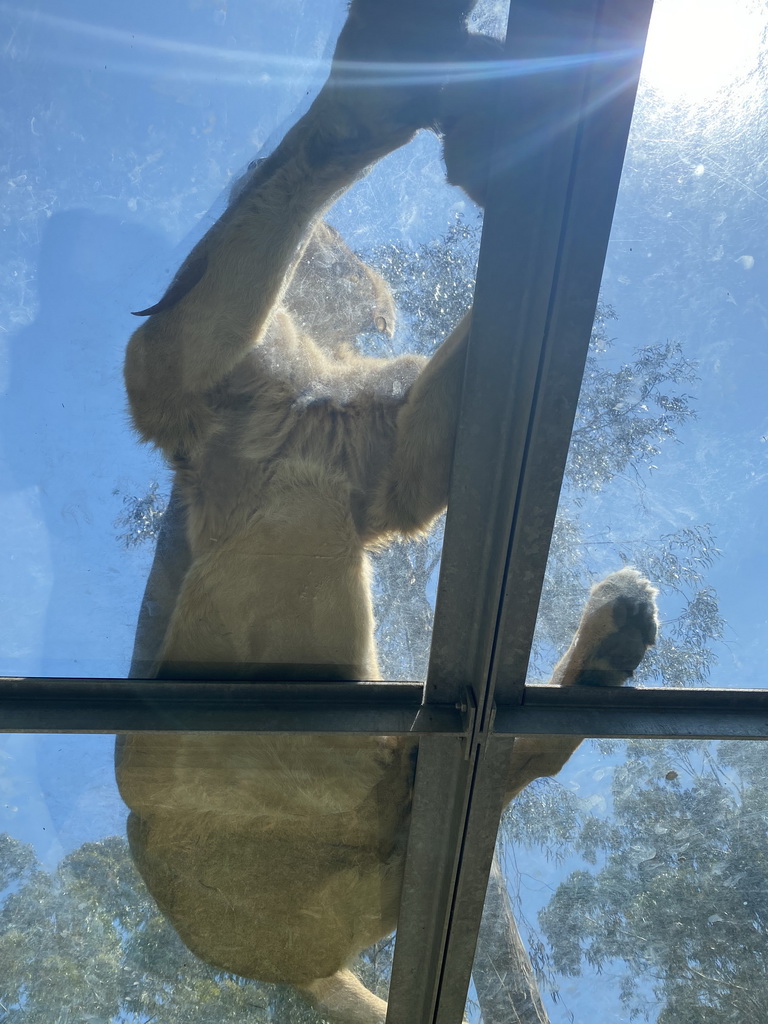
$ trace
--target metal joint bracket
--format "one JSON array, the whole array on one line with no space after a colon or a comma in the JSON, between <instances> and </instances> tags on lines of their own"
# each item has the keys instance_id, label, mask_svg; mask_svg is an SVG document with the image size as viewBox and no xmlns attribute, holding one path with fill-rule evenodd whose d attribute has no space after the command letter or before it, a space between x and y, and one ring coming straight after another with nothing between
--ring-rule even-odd
<instances>
[{"instance_id":1,"label":"metal joint bracket","mask_svg":"<svg viewBox=\"0 0 768 1024\"><path fill-rule=\"evenodd\" d=\"M488 740L494 732L496 715L496 705L494 701L487 705L485 714L479 714L475 693L471 687L467 687L465 691L465 701L460 707L464 715L465 725L467 729L465 745L465 759L470 760L476 753L481 758L485 752Z\"/></svg>"},{"instance_id":2,"label":"metal joint bracket","mask_svg":"<svg viewBox=\"0 0 768 1024\"><path fill-rule=\"evenodd\" d=\"M477 746L479 759L484 756L488 747L488 741L494 733L496 713L496 706L495 702L491 702L487 709L487 713L479 723L475 733L472 739L473 744Z\"/></svg>"},{"instance_id":3,"label":"metal joint bracket","mask_svg":"<svg viewBox=\"0 0 768 1024\"><path fill-rule=\"evenodd\" d=\"M464 731L464 759L468 761L476 743L476 734L478 730L478 709L476 696L474 690L471 686L466 686L464 692L464 700L456 703L456 709L461 711Z\"/></svg>"}]
</instances>

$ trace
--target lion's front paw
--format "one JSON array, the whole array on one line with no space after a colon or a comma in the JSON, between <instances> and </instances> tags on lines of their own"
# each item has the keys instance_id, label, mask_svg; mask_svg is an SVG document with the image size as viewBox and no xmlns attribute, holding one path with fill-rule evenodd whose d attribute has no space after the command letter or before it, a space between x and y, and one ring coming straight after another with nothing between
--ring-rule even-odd
<instances>
[{"instance_id":1,"label":"lion's front paw","mask_svg":"<svg viewBox=\"0 0 768 1024\"><path fill-rule=\"evenodd\" d=\"M473 201L484 208L491 165L491 159L497 135L497 86L506 66L504 47L497 39L477 34L467 34L462 41L462 49L454 55L454 72L447 80L440 97L440 108L437 125L443 141L443 153L448 183L462 188Z\"/></svg>"},{"instance_id":2,"label":"lion's front paw","mask_svg":"<svg viewBox=\"0 0 768 1024\"><path fill-rule=\"evenodd\" d=\"M444 128L445 110L450 107L450 123L468 114L475 119L481 114L482 96L470 88L467 96L457 84L485 77L484 68L477 72L478 46L466 27L466 16L473 3L466 0L436 0L415 4L410 0L352 0L347 19L338 39L326 92L344 122L352 143L358 135L364 143L372 135L389 149L404 144L421 128ZM453 99L446 101L442 95L450 85ZM485 58L488 44L479 46Z\"/></svg>"},{"instance_id":3,"label":"lion's front paw","mask_svg":"<svg viewBox=\"0 0 768 1024\"><path fill-rule=\"evenodd\" d=\"M656 604L657 589L635 569L625 568L611 575L594 587L582 617L574 647L570 653L565 673L571 677L563 682L584 685L621 686L632 676L648 648L655 643L658 626L658 616Z\"/></svg>"}]
</instances>

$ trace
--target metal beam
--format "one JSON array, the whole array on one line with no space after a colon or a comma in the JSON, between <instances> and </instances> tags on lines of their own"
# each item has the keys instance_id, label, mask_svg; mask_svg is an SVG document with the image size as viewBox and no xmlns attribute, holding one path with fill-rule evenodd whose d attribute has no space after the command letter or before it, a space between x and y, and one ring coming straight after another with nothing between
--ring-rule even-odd
<instances>
[{"instance_id":1,"label":"metal beam","mask_svg":"<svg viewBox=\"0 0 768 1024\"><path fill-rule=\"evenodd\" d=\"M112 679L0 678L0 732L111 733L133 731L236 731L376 734L380 735L433 734L464 735L469 728L468 717L456 706L422 706L422 683L254 683L117 680Z\"/></svg>"},{"instance_id":2,"label":"metal beam","mask_svg":"<svg viewBox=\"0 0 768 1024\"><path fill-rule=\"evenodd\" d=\"M610 0L592 5L597 15L591 39L583 19L590 5L576 0L549 0L544 4L523 4L527 11L518 31L533 31L544 10L553 25L554 56L564 34L584 24L584 50L594 54L581 84L580 115L571 140L557 152L569 166L568 193L541 345L538 385L531 401L524 462L519 483L494 659L492 688L497 702L514 703L521 699L550 544L596 307L632 114L643 49L653 0ZM561 107L561 118L567 119L572 111Z\"/></svg>"},{"instance_id":3,"label":"metal beam","mask_svg":"<svg viewBox=\"0 0 768 1024\"><path fill-rule=\"evenodd\" d=\"M768 739L768 690L663 689L659 688L618 689L614 688L526 686L522 705L497 705L494 724L497 735L520 735L553 734L608 738Z\"/></svg>"},{"instance_id":4,"label":"metal beam","mask_svg":"<svg viewBox=\"0 0 768 1024\"><path fill-rule=\"evenodd\" d=\"M562 474L626 144L651 0L512 0L506 50L513 60L531 58L543 72L502 82L497 136L489 189L439 585L426 703L456 704L472 686L477 706L476 731L467 747L468 769L449 789L442 782L437 752L430 759L425 805L448 807L458 862L442 851L438 865L431 854L430 819L413 814L405 873L420 882L401 903L400 930L406 938L430 910L429 896L418 892L434 887L452 895L447 934L436 928L421 951L421 994L411 991L420 1024L454 1024L461 1019L500 809L494 802L503 779L483 769L483 741L492 731L494 688L499 681L510 704L522 698L524 674ZM396 1007L404 974L393 970L390 999ZM501 760L511 744L489 742ZM388 1024L402 1020L391 1011Z\"/></svg>"},{"instance_id":5,"label":"metal beam","mask_svg":"<svg viewBox=\"0 0 768 1024\"><path fill-rule=\"evenodd\" d=\"M450 912L435 1020L436 1024L455 1024L463 1019L464 1010L496 842L500 815L504 805L505 785L510 773L508 764L514 743L497 741L494 737L479 750L470 796L468 813L460 842L458 867Z\"/></svg>"},{"instance_id":6,"label":"metal beam","mask_svg":"<svg viewBox=\"0 0 768 1024\"><path fill-rule=\"evenodd\" d=\"M433 1020L439 992L443 963L470 789L473 766L463 755L466 749L462 741L456 738L430 737L420 741L409 839L401 899L401 906L388 1001L387 1024L421 1024Z\"/></svg>"},{"instance_id":7,"label":"metal beam","mask_svg":"<svg viewBox=\"0 0 768 1024\"><path fill-rule=\"evenodd\" d=\"M597 737L696 738L768 738L768 689L694 689L525 686L522 704L496 704L484 734L473 730L474 708L422 703L423 684L412 682L285 683L281 682L246 683L185 681L0 677L0 732L105 733L136 731L227 731L332 733L474 737L475 744L513 735L562 734Z\"/></svg>"}]
</instances>

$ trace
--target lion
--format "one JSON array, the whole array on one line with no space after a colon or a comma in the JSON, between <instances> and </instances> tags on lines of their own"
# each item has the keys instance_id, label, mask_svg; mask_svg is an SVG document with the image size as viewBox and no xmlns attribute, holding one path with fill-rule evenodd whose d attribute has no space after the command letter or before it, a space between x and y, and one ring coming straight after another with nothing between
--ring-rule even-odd
<instances>
[{"instance_id":1,"label":"lion","mask_svg":"<svg viewBox=\"0 0 768 1024\"><path fill-rule=\"evenodd\" d=\"M468 34L465 21L470 5L449 0L406 7L404 0L353 0L334 55L330 77L310 108L268 157L253 164L233 192L227 210L195 247L160 302L149 310L127 346L125 378L133 422L141 438L161 449L175 473L174 499L184 531L174 571L163 576L168 609L154 651L141 653L142 673L159 678L378 680L369 552L396 537L423 535L446 506L471 312L432 356L365 357L355 349L355 335L370 328L391 337L396 313L390 288L322 218L333 201L381 157L408 142L423 126L443 131L449 179L482 202L481 166L490 133L470 117L476 95L428 77L421 87L351 80L350 68L370 62L460 59L495 53L498 44ZM383 1024L387 1006L347 969L354 956L396 928L418 743L409 737L180 733L135 733L118 739L115 774L129 811L128 834L133 857L151 893L189 949L214 967L260 981L291 984L335 1024ZM555 685L621 685L630 677L656 636L655 590L638 573L626 567L593 589L575 639L553 675ZM508 800L533 778L557 772L580 742L572 737L528 737L515 742Z\"/></svg>"}]
</instances>

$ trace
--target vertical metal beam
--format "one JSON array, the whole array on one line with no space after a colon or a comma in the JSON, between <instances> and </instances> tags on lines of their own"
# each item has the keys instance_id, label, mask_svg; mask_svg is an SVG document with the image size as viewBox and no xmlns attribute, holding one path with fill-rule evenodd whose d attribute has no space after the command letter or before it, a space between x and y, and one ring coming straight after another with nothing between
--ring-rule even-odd
<instances>
[{"instance_id":1,"label":"vertical metal beam","mask_svg":"<svg viewBox=\"0 0 768 1024\"><path fill-rule=\"evenodd\" d=\"M509 761L513 745L509 738L493 737L480 749L471 786L468 815L461 838L460 853L451 909L435 1017L436 1024L455 1024L462 1020L478 934L480 929L489 875L494 854L500 815L504 805L505 781L509 776Z\"/></svg>"},{"instance_id":2,"label":"vertical metal beam","mask_svg":"<svg viewBox=\"0 0 768 1024\"><path fill-rule=\"evenodd\" d=\"M526 456L519 484L494 661L492 685L497 702L513 703L521 700L550 543L597 301L635 98L642 53L653 0L610 0L595 6L600 8L591 47L597 58L587 66L581 99L582 113L561 155L570 162L570 175L551 297L541 344L539 385L530 409Z\"/></svg>"},{"instance_id":3,"label":"vertical metal beam","mask_svg":"<svg viewBox=\"0 0 768 1024\"><path fill-rule=\"evenodd\" d=\"M465 748L463 741L453 737L431 737L420 741L411 828L402 890L399 922L388 1001L387 1024L426 1024L433 1020L438 997L444 951L449 925L471 780L471 764L463 755Z\"/></svg>"},{"instance_id":4,"label":"vertical metal beam","mask_svg":"<svg viewBox=\"0 0 768 1024\"><path fill-rule=\"evenodd\" d=\"M457 770L455 749L439 738L423 739L417 774L418 805L413 816L387 1023L455 1024L461 1020L501 806L508 741L488 739L497 677L507 690L507 702L519 699L582 368L587 348L652 0L513 0L506 42L513 75L501 84L497 137L492 164L439 588L426 700L460 704L469 688L477 701L477 732L467 745L465 771ZM525 66L534 73L513 77ZM451 841L454 853L440 844Z\"/></svg>"}]
</instances>

